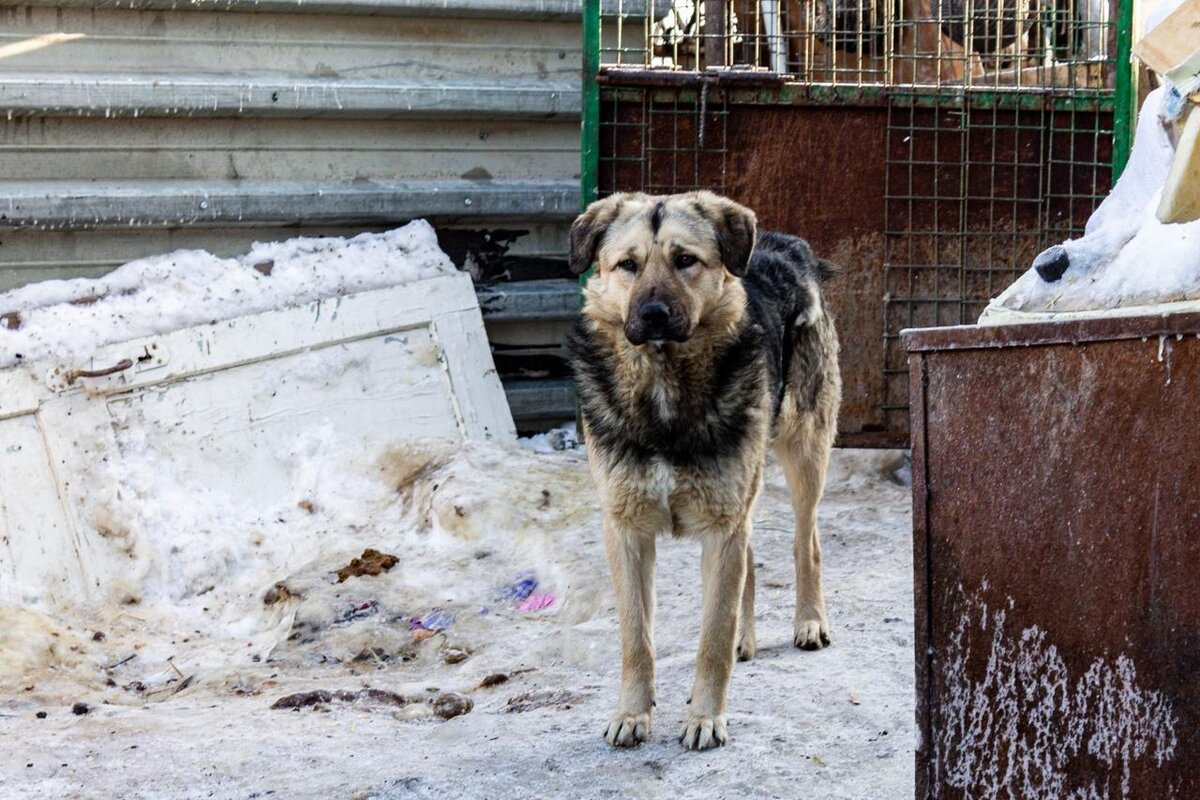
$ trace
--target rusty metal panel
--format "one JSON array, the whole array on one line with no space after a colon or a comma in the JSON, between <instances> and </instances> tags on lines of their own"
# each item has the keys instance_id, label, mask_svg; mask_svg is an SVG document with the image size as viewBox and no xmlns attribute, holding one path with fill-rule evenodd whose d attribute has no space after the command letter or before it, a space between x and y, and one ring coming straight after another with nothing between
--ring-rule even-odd
<instances>
[{"instance_id":1,"label":"rusty metal panel","mask_svg":"<svg viewBox=\"0 0 1200 800\"><path fill-rule=\"evenodd\" d=\"M913 403L915 600L917 605L918 798L1141 798L1189 800L1200 796L1200 740L1192 734L1200 717L1200 504L1200 436L1193 417L1200 398L1200 314L986 328L947 328L906 333Z\"/></svg>"},{"instance_id":2,"label":"rusty metal panel","mask_svg":"<svg viewBox=\"0 0 1200 800\"><path fill-rule=\"evenodd\" d=\"M887 110L879 107L808 107L798 114L795 108L776 106L741 106L729 120L729 161L727 193L755 210L762 225L804 236L819 255L836 263L842 272L825 287L841 340L840 366L843 378L843 399L839 420L840 442L853 446L904 445L908 430L884 430L883 326L884 195Z\"/></svg>"}]
</instances>

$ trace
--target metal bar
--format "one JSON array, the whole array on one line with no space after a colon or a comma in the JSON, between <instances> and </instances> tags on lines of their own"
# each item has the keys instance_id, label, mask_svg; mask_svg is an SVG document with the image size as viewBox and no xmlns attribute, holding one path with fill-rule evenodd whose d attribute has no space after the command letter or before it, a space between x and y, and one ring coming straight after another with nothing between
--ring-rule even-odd
<instances>
[{"instance_id":1,"label":"metal bar","mask_svg":"<svg viewBox=\"0 0 1200 800\"><path fill-rule=\"evenodd\" d=\"M472 82L413 79L349 80L261 76L108 74L97 77L50 73L6 73L0 84L0 109L13 115L60 116L190 116L387 118L418 117L577 117L581 110L581 92L573 82L482 80Z\"/></svg>"},{"instance_id":2,"label":"metal bar","mask_svg":"<svg viewBox=\"0 0 1200 800\"><path fill-rule=\"evenodd\" d=\"M222 12L323 14L462 18L547 20L568 21L577 20L584 5L583 0L0 0L0 8L40 7L93 9ZM605 16L614 16L620 13L628 17L641 17L651 8L657 10L665 4L662 0L602 0Z\"/></svg>"},{"instance_id":3,"label":"metal bar","mask_svg":"<svg viewBox=\"0 0 1200 800\"><path fill-rule=\"evenodd\" d=\"M702 0L696 4L698 9L703 7L704 11L702 30L702 67L716 67L725 65L724 51L724 0Z\"/></svg>"},{"instance_id":4,"label":"metal bar","mask_svg":"<svg viewBox=\"0 0 1200 800\"><path fill-rule=\"evenodd\" d=\"M1133 123L1136 118L1136 98L1133 88L1132 42L1133 8L1134 0L1118 0L1116 64L1116 91L1113 132L1112 179L1115 184L1127 164L1132 144Z\"/></svg>"},{"instance_id":5,"label":"metal bar","mask_svg":"<svg viewBox=\"0 0 1200 800\"><path fill-rule=\"evenodd\" d=\"M711 68L701 71L671 71L660 69L642 69L623 67L604 67L599 71L598 80L600 84L627 87L633 86L656 87L683 87L709 85L746 87L758 85L780 87L784 86L784 77L778 73L765 70L751 70L720 68Z\"/></svg>"},{"instance_id":6,"label":"metal bar","mask_svg":"<svg viewBox=\"0 0 1200 800\"><path fill-rule=\"evenodd\" d=\"M565 321L577 318L580 305L579 284L570 280L534 280L477 285L476 292L485 322Z\"/></svg>"},{"instance_id":7,"label":"metal bar","mask_svg":"<svg viewBox=\"0 0 1200 800\"><path fill-rule=\"evenodd\" d=\"M579 189L575 181L445 181L279 182L230 181L0 182L0 228L75 229L120 226L189 226L355 224L386 224L430 216L444 222L465 218L569 219L578 207Z\"/></svg>"},{"instance_id":8,"label":"metal bar","mask_svg":"<svg viewBox=\"0 0 1200 800\"><path fill-rule=\"evenodd\" d=\"M1137 317L1112 317L1005 325L974 325L904 330L900 334L908 353L967 349L984 350L1008 347L1035 347L1070 342L1075 343L1168 337L1193 336L1200 325L1200 311Z\"/></svg>"},{"instance_id":9,"label":"metal bar","mask_svg":"<svg viewBox=\"0 0 1200 800\"><path fill-rule=\"evenodd\" d=\"M506 382L503 386L513 418L515 422L531 421L568 420L576 417L576 403L573 383L568 379L549 379L547 380L513 381Z\"/></svg>"},{"instance_id":10,"label":"metal bar","mask_svg":"<svg viewBox=\"0 0 1200 800\"><path fill-rule=\"evenodd\" d=\"M601 70L600 81L605 97L618 100L641 100L646 89L668 91L671 98L678 97L681 101L694 102L698 100L700 87L706 83L721 87L730 105L856 106L863 107L894 106L937 108L961 108L969 105L975 108L1052 108L1057 110L1112 111L1115 104L1112 92L1079 91L1071 95L1009 90L967 92L957 88L924 92L869 85L860 86L787 82L784 76L764 71L743 72L719 71L701 73L658 70L617 70L607 67ZM661 99L669 95L654 95L651 99Z\"/></svg>"},{"instance_id":11,"label":"metal bar","mask_svg":"<svg viewBox=\"0 0 1200 800\"><path fill-rule=\"evenodd\" d=\"M600 99L598 80L600 68L600 0L586 0L583 19L582 90L581 165L580 211L598 197Z\"/></svg>"},{"instance_id":12,"label":"metal bar","mask_svg":"<svg viewBox=\"0 0 1200 800\"><path fill-rule=\"evenodd\" d=\"M600 0L585 0L583 20L583 45L582 64L583 112L581 131L581 171L579 208L581 212L592 202L598 198L600 104L600 93L598 79L600 68L601 28L600 18L601 8ZM580 290L591 277L593 269L590 265L579 277Z\"/></svg>"}]
</instances>

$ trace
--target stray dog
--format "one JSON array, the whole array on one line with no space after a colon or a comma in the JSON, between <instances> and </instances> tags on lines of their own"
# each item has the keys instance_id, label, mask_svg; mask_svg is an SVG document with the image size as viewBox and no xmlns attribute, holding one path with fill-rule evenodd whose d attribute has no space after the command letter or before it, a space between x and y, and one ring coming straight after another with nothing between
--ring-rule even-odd
<instances>
[{"instance_id":1,"label":"stray dog","mask_svg":"<svg viewBox=\"0 0 1200 800\"><path fill-rule=\"evenodd\" d=\"M822 301L820 283L832 275L832 265L815 258L804 239L769 231L756 236L756 216L749 209L707 191L668 196L616 195L594 203L574 221L570 235L570 264L576 273L598 266L586 287L582 315L569 341L591 472L602 501L607 556L618 601L622 662L619 703L604 735L612 746L634 746L648 739L655 702L653 625L656 536L665 532L701 540L702 624L695 678L681 740L689 749L706 749L727 743L726 696L735 655L745 661L755 654L753 558L750 543L753 508L760 491L767 447L773 443L793 496L796 593L794 645L817 650L829 642L821 579L816 509L823 489L841 394L835 329Z\"/></svg>"}]
</instances>

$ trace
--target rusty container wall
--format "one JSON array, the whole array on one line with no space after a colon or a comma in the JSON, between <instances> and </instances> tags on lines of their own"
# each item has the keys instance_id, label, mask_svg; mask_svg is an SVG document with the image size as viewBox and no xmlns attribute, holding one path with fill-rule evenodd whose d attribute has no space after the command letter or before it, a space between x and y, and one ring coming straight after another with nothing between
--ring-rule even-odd
<instances>
[{"instance_id":1,"label":"rusty container wall","mask_svg":"<svg viewBox=\"0 0 1200 800\"><path fill-rule=\"evenodd\" d=\"M910 360L914 461L914 533L918 727L917 798L1146 798L1157 800L1200 798L1200 548L1200 314L987 328L965 327L909 331L904 337Z\"/></svg>"}]
</instances>

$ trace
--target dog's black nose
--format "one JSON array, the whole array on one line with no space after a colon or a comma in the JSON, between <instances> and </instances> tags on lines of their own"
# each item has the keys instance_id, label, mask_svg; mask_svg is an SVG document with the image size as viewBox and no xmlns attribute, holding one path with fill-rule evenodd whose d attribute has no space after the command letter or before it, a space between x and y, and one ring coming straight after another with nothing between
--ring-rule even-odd
<instances>
[{"instance_id":1,"label":"dog's black nose","mask_svg":"<svg viewBox=\"0 0 1200 800\"><path fill-rule=\"evenodd\" d=\"M641 320L646 327L651 330L660 329L664 329L669 321L669 311L667 307L664 303L656 301L650 301L641 305L639 309L639 315Z\"/></svg>"}]
</instances>

